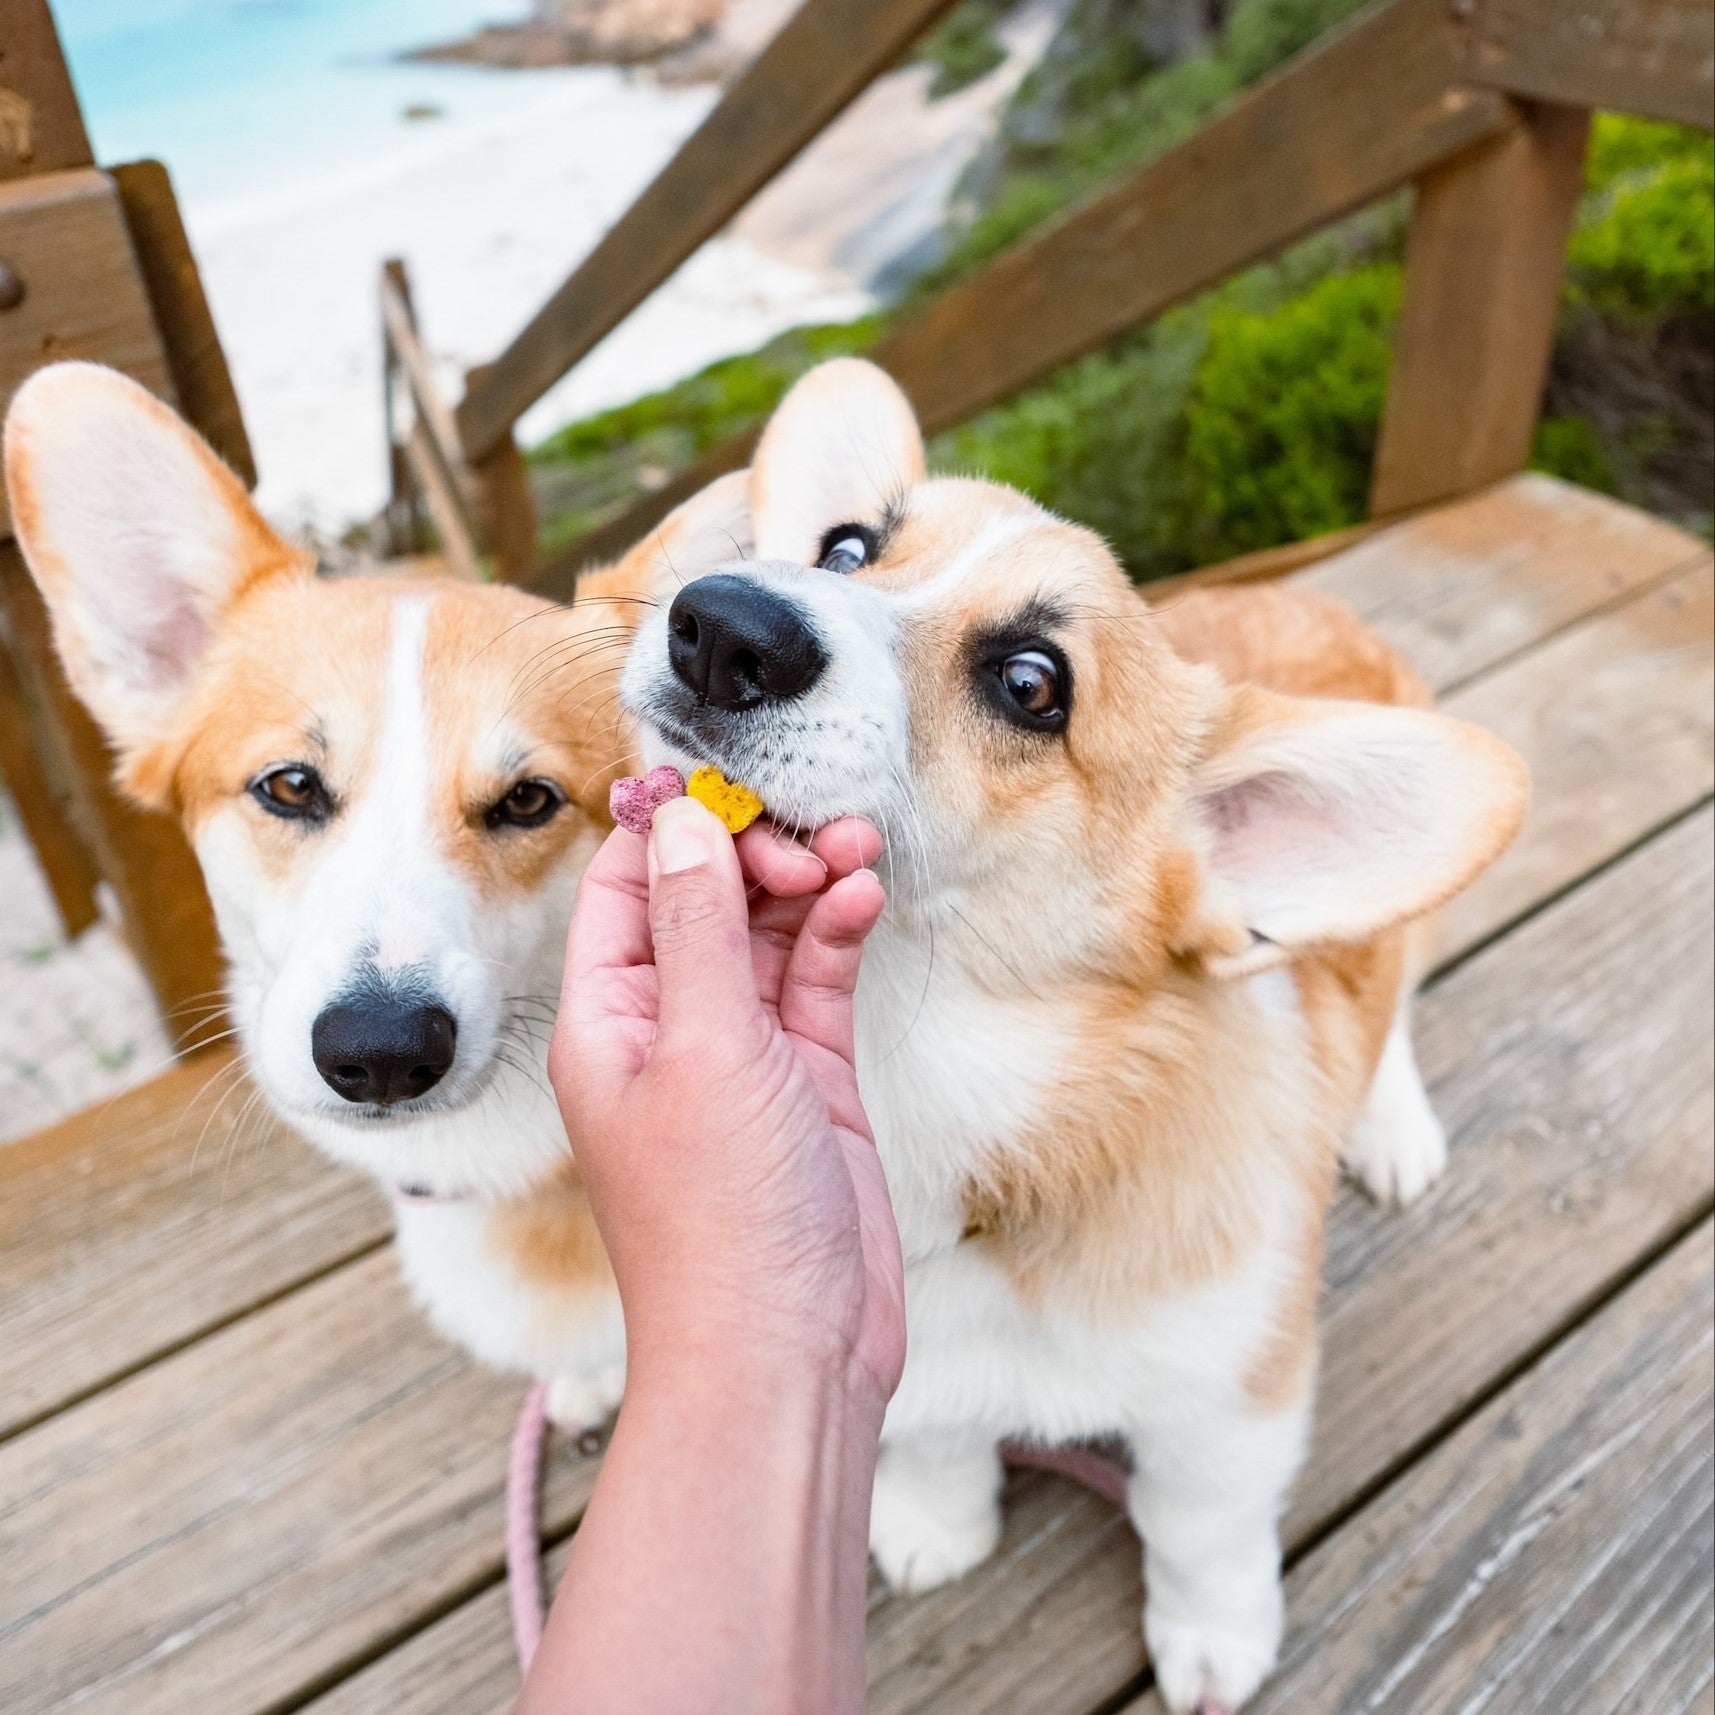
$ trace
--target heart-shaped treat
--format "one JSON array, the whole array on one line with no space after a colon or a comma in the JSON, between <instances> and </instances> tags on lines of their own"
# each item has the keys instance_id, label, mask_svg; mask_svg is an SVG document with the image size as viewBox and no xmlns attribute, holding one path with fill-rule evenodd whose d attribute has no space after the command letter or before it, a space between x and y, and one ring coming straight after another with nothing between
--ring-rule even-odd
<instances>
[{"instance_id":1,"label":"heart-shaped treat","mask_svg":"<svg viewBox=\"0 0 1715 1715\"><path fill-rule=\"evenodd\" d=\"M618 825L640 835L649 835L654 811L661 805L686 793L687 783L680 771L670 766L658 766L642 777L621 777L611 784L609 798L610 814Z\"/></svg>"},{"instance_id":2,"label":"heart-shaped treat","mask_svg":"<svg viewBox=\"0 0 1715 1715\"><path fill-rule=\"evenodd\" d=\"M730 782L718 768L705 766L693 771L684 787L688 795L702 803L722 821L731 833L738 834L755 821L764 808L761 798L740 783Z\"/></svg>"}]
</instances>

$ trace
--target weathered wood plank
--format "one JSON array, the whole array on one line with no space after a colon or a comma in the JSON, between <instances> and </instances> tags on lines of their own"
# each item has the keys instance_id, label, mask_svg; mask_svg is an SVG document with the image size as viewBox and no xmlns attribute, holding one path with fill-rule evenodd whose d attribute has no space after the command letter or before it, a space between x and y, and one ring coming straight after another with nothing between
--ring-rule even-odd
<instances>
[{"instance_id":1,"label":"weathered wood plank","mask_svg":"<svg viewBox=\"0 0 1715 1715\"><path fill-rule=\"evenodd\" d=\"M23 280L26 295L17 306L0 315L0 414L21 382L44 362L81 357L116 366L172 402L173 383L113 181L91 168L0 182L0 255ZM4 494L0 492L0 541L11 534Z\"/></svg>"},{"instance_id":2,"label":"weathered wood plank","mask_svg":"<svg viewBox=\"0 0 1715 1715\"><path fill-rule=\"evenodd\" d=\"M1438 694L1446 692L1602 607L1701 560L1708 552L1703 542L1643 512L1539 474L1527 474L1390 528L1300 576L1303 586L1350 606L1406 654Z\"/></svg>"},{"instance_id":3,"label":"weathered wood plank","mask_svg":"<svg viewBox=\"0 0 1715 1715\"><path fill-rule=\"evenodd\" d=\"M234 1715L276 1709L498 1574L503 1473L521 1384L483 1372L435 1337L405 1297L390 1256L377 1255L345 1268L0 1447L0 1707L24 1715L69 1707L125 1715L181 1715L192 1708ZM552 1461L545 1514L562 1529L587 1498L596 1460L562 1453Z\"/></svg>"},{"instance_id":4,"label":"weathered wood plank","mask_svg":"<svg viewBox=\"0 0 1715 1715\"><path fill-rule=\"evenodd\" d=\"M1405 1217L1387 1217L1347 1195L1332 1222L1324 1317L1325 1363L1314 1451L1287 1520L1288 1541L1303 1541L1536 1347L1708 1201L1715 1173L1706 1145L1712 1120L1710 937L1687 932L1713 912L1711 817L1705 812L1593 882L1464 967L1420 1005L1418 1037L1422 1067L1455 1147L1448 1180ZM971 1575L970 1588L886 1605L872 1616L872 1711L1083 1711L1142 1669L1137 1544L1111 1531L1090 1535L1088 1558L1053 1586L1068 1610L1113 1616L1064 1651L1056 1634L987 1626L985 1602L1010 1603L1008 1580L1033 1576L1028 1547L1012 1529L1000 1564ZM951 1638L944 1629L946 1602L960 1611Z\"/></svg>"},{"instance_id":5,"label":"weathered wood plank","mask_svg":"<svg viewBox=\"0 0 1715 1715\"><path fill-rule=\"evenodd\" d=\"M1546 381L1568 239L1583 181L1583 163L1590 119L1588 110L1546 106L1532 109L1521 127L1428 170L1418 179L1406 257L1404 289L1370 491L1370 510L1382 516L1464 494L1526 467Z\"/></svg>"},{"instance_id":6,"label":"weathered wood plank","mask_svg":"<svg viewBox=\"0 0 1715 1715\"><path fill-rule=\"evenodd\" d=\"M50 890L65 935L75 937L99 918L95 892L100 876L69 815L64 794L55 788L38 735L39 725L5 637L0 630L0 777Z\"/></svg>"},{"instance_id":7,"label":"weathered wood plank","mask_svg":"<svg viewBox=\"0 0 1715 1715\"><path fill-rule=\"evenodd\" d=\"M930 434L951 426L1016 392L1046 372L1396 188L1434 163L1519 124L1510 105L1492 92L1458 89L1463 30L1443 0L1396 0L1301 54L1192 137L933 300L868 354L900 380ZM755 436L746 434L716 448L687 473L545 563L534 586L555 594L584 565L639 537L691 491L748 460Z\"/></svg>"},{"instance_id":8,"label":"weathered wood plank","mask_svg":"<svg viewBox=\"0 0 1715 1715\"><path fill-rule=\"evenodd\" d=\"M174 381L180 410L250 487L257 481L254 458L233 383L167 170L160 162L145 160L118 166L111 170Z\"/></svg>"},{"instance_id":9,"label":"weathered wood plank","mask_svg":"<svg viewBox=\"0 0 1715 1715\"><path fill-rule=\"evenodd\" d=\"M0 0L0 180L89 165L94 159L47 0Z\"/></svg>"},{"instance_id":10,"label":"weathered wood plank","mask_svg":"<svg viewBox=\"0 0 1715 1715\"><path fill-rule=\"evenodd\" d=\"M1715 1420L1710 1353L1715 1251L1707 1222L1313 1552L1287 1579L1292 1628L1279 1670L1248 1709L1266 1715L1356 1715L1356 1711L1479 1708L1494 1715L1547 1715L1551 1711L1688 1713L1709 1687L1715 1626ZM1128 1706L1129 1715L1160 1715L1164 1705L1153 1693Z\"/></svg>"},{"instance_id":11,"label":"weathered wood plank","mask_svg":"<svg viewBox=\"0 0 1715 1715\"><path fill-rule=\"evenodd\" d=\"M1444 959L1466 951L1489 933L1602 863L1715 787L1715 563L1707 554L1702 564L1554 638L1500 675L1481 680L1446 701L1448 711L1484 726L1512 742L1531 760L1535 798L1529 835L1447 907L1441 921L1440 951Z\"/></svg>"},{"instance_id":12,"label":"weathered wood plank","mask_svg":"<svg viewBox=\"0 0 1715 1715\"><path fill-rule=\"evenodd\" d=\"M677 154L492 365L474 380L456 415L467 456L479 461L497 446L521 415L787 164L949 7L953 0L805 0Z\"/></svg>"},{"instance_id":13,"label":"weathered wood plank","mask_svg":"<svg viewBox=\"0 0 1715 1715\"><path fill-rule=\"evenodd\" d=\"M1473 40L1468 76L1538 100L1624 112L1710 129L1715 125L1715 10L1707 0L1479 0L1473 21Z\"/></svg>"},{"instance_id":14,"label":"weathered wood plank","mask_svg":"<svg viewBox=\"0 0 1715 1715\"><path fill-rule=\"evenodd\" d=\"M15 542L0 540L0 608L4 608L15 660L57 754L67 759L70 800L78 831L117 900L127 941L149 978L170 1036L181 1049L208 1040L220 1025L206 1003L221 990L223 967L213 916L196 860L176 818L132 806L111 785L112 758L104 737L64 679L52 643L47 613Z\"/></svg>"},{"instance_id":15,"label":"weathered wood plank","mask_svg":"<svg viewBox=\"0 0 1715 1715\"><path fill-rule=\"evenodd\" d=\"M1477 1396L1708 1199L1715 1170L1706 1147L1711 1111L1709 938L1686 927L1707 924L1712 906L1711 824L1707 813L1645 849L1474 960L1422 1004L1422 1061L1456 1146L1450 1180L1404 1219L1380 1214L1351 1194L1336 1211L1329 1276L1326 1371L1316 1454L1289 1521L1292 1538L1301 1541ZM951 1710L1080 1715L1141 1670L1138 1549L1126 1523L1087 1494L1034 1475L1010 1482L1006 1538L996 1559L956 1585L915 1602L879 1599L871 1612L871 1711ZM424 1632L330 1697L318 1715L450 1715L439 1687L454 1674L468 1709L500 1709L516 1683L503 1601L496 1591Z\"/></svg>"},{"instance_id":16,"label":"weathered wood plank","mask_svg":"<svg viewBox=\"0 0 1715 1715\"><path fill-rule=\"evenodd\" d=\"M385 1239L392 1225L384 1201L362 1177L337 1170L267 1113L229 1052L211 1049L119 1097L0 1150L0 1348L5 1354L6 1385L0 1392L1 1437Z\"/></svg>"}]
</instances>

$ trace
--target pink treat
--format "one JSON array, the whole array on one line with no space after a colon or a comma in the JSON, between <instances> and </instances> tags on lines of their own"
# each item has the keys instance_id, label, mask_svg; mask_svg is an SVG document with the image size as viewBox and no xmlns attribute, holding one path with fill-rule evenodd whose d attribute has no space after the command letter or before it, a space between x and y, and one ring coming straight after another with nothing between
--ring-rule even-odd
<instances>
[{"instance_id":1,"label":"pink treat","mask_svg":"<svg viewBox=\"0 0 1715 1715\"><path fill-rule=\"evenodd\" d=\"M661 805L686 793L686 780L679 770L670 766L652 768L644 777L622 777L614 781L610 788L609 809L614 821L623 828L642 835L649 834L654 811Z\"/></svg>"}]
</instances>

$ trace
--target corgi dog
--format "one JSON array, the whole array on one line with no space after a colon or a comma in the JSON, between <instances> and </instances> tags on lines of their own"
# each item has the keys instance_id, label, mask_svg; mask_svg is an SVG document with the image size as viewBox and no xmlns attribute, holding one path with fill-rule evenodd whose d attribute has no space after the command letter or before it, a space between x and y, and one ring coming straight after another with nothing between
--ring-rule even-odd
<instances>
[{"instance_id":1,"label":"corgi dog","mask_svg":"<svg viewBox=\"0 0 1715 1715\"><path fill-rule=\"evenodd\" d=\"M583 867L609 829L608 784L632 764L616 691L625 649L657 592L748 547L744 478L724 478L691 500L617 566L586 578L570 607L502 586L408 577L318 578L312 558L271 531L231 472L170 409L113 370L73 362L43 368L17 391L3 440L12 519L72 685L112 739L122 790L181 819L203 868L228 963L228 1011L252 1078L278 1116L336 1160L369 1171L394 1196L398 1254L412 1291L441 1330L490 1363L552 1381L555 1418L573 1430L596 1424L619 1402L624 1352L617 1298L544 1072L572 897Z\"/></svg>"},{"instance_id":2,"label":"corgi dog","mask_svg":"<svg viewBox=\"0 0 1715 1715\"><path fill-rule=\"evenodd\" d=\"M715 765L756 792L781 824L809 827L861 815L885 834L889 907L869 943L857 996L858 1077L893 1196L906 1258L908 1360L886 1418L871 1519L873 1556L895 1589L922 1591L973 1568L1000 1540L1001 1443L1120 1437L1130 1451L1128 1509L1145 1546L1144 1632L1161 1693L1173 1711L1235 1709L1275 1663L1284 1623L1278 1521L1310 1429L1323 1227L1341 1157L1383 1199L1405 1202L1441 1171L1446 1147L1412 1059L1408 996L1427 959L1431 913L1501 853L1521 822L1529 788L1521 759L1490 734L1435 713L1412 670L1345 611L1282 587L1214 589L1151 608L1097 537L995 483L926 476L922 440L906 399L879 368L840 359L801 379L768 424L749 477L753 555L689 582L641 623L622 680L651 764Z\"/></svg>"}]
</instances>

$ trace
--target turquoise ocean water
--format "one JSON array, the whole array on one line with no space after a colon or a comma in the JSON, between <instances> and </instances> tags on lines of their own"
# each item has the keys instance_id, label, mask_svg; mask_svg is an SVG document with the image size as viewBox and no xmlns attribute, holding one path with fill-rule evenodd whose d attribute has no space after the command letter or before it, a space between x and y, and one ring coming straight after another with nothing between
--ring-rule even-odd
<instances>
[{"instance_id":1,"label":"turquoise ocean water","mask_svg":"<svg viewBox=\"0 0 1715 1715\"><path fill-rule=\"evenodd\" d=\"M111 163L150 155L166 161L186 202L224 202L320 179L411 145L423 127L403 119L407 106L426 105L462 119L504 109L518 97L517 75L464 67L411 64L397 58L403 50L462 35L476 24L518 18L528 9L524 0L51 0L99 159Z\"/></svg>"}]
</instances>

